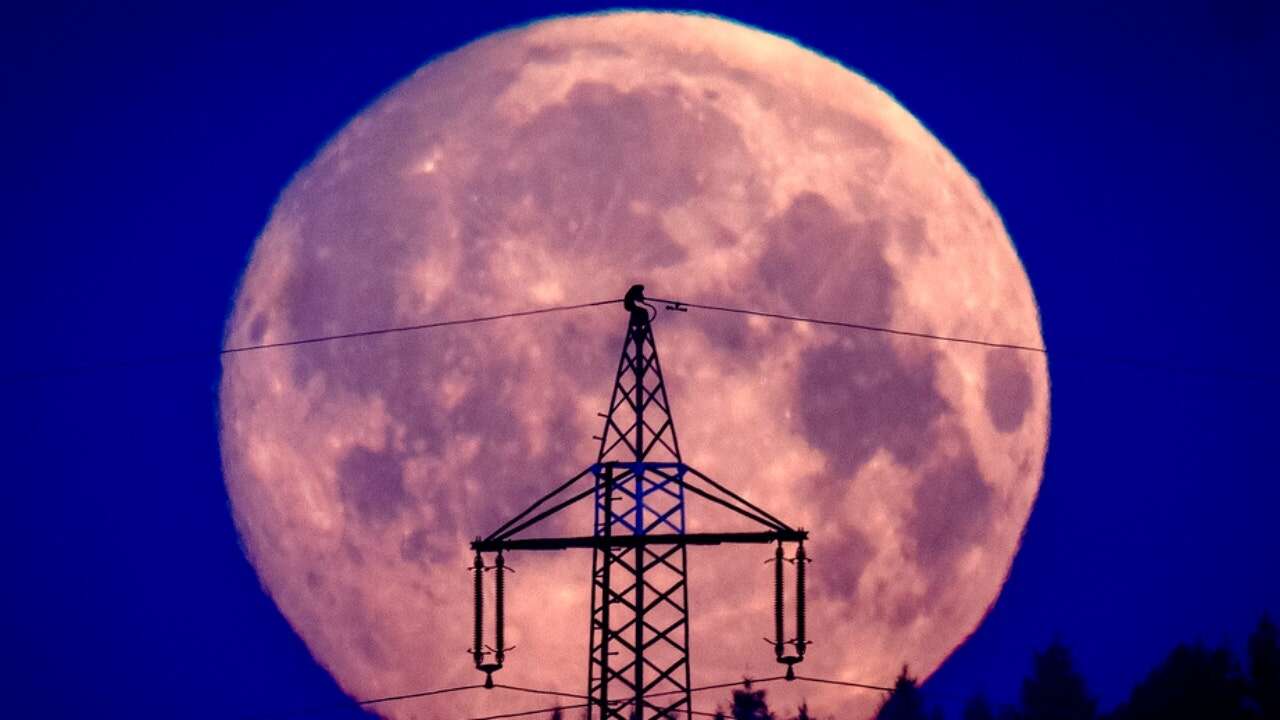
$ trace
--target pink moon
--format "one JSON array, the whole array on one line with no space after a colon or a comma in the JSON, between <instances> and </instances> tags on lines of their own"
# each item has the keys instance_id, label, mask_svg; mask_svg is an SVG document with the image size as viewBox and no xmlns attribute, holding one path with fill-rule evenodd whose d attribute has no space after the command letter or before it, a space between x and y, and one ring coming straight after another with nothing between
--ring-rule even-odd
<instances>
[{"instance_id":1,"label":"pink moon","mask_svg":"<svg viewBox=\"0 0 1280 720\"><path fill-rule=\"evenodd\" d=\"M255 246L227 328L226 345L239 346L616 298L635 282L655 296L1024 345L1042 345L1037 306L1025 271L995 209L960 163L901 104L862 76L784 38L707 15L624 12L549 20L491 35L428 63L354 117L285 188ZM492 322L226 355L220 392L221 443L228 494L246 552L271 597L316 658L352 697L364 698L481 682L470 661L469 543L592 462L627 320L617 305ZM1048 433L1049 383L1043 355L695 310L659 314L654 328L685 461L811 534L810 647L801 674L888 684L905 664L925 678L978 626L1002 588L1040 484ZM514 645L499 682L585 693L591 553L568 551L509 555L507 635ZM694 685L781 674L764 637L772 631L769 547L692 548L689 555L691 656ZM377 705L376 712L395 718L455 718L542 707L548 699L500 689ZM875 693L799 682L767 685L771 707L785 713L806 699L816 714L871 715L881 698ZM590 518L570 514L554 530L588 535ZM689 528L709 530L716 518L689 502ZM693 708L712 712L729 692L695 694Z\"/></svg>"}]
</instances>

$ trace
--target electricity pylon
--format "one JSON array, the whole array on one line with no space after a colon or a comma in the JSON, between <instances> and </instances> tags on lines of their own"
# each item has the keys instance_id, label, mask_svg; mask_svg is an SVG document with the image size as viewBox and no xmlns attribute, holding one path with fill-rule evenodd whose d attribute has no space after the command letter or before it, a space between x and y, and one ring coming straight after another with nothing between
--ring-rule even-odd
<instances>
[{"instance_id":1,"label":"electricity pylon","mask_svg":"<svg viewBox=\"0 0 1280 720\"><path fill-rule=\"evenodd\" d=\"M558 550L589 547L593 552L587 718L642 720L691 716L687 546L735 543L778 543L777 559L782 560L782 542L803 542L808 533L789 526L683 461L642 286L634 286L625 296L628 326L604 424L596 461L487 536L471 544L476 553L476 636L473 651L477 667L490 675L502 666L502 552L512 550ZM750 532L686 533L685 518L686 492L732 511L762 527ZM517 537L520 533L569 507L590 499L594 508L594 534L575 537ZM482 578L484 552L498 552L497 640L492 648L482 645ZM805 646L802 599L797 614L795 638L784 640L781 616L781 575L777 569L777 660L790 666L802 660ZM797 553L798 590L803 592L803 550ZM796 648L793 655L784 655L786 645ZM483 662L492 653L495 662Z\"/></svg>"}]
</instances>

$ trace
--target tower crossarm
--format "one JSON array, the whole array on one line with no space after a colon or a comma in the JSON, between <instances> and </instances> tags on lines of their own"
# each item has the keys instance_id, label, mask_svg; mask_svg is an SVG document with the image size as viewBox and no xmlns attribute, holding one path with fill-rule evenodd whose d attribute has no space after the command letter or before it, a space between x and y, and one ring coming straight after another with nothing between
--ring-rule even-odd
<instances>
[{"instance_id":1,"label":"tower crossarm","mask_svg":"<svg viewBox=\"0 0 1280 720\"><path fill-rule=\"evenodd\" d=\"M633 535L557 537L481 540L474 541L471 546L474 551L491 552L516 550L549 551L585 548L591 549L626 548L673 545L768 544L778 542L798 542L808 539L808 532L804 530L775 531Z\"/></svg>"},{"instance_id":2,"label":"tower crossarm","mask_svg":"<svg viewBox=\"0 0 1280 720\"><path fill-rule=\"evenodd\" d=\"M514 536L571 507L594 497L599 511L601 484L573 487L586 477L598 479L608 476L611 487L632 497L632 508L643 504L643 497L635 497L636 493L650 494L665 493L673 497L680 497L687 491L749 520L766 529L765 535L771 533L783 535L772 539L795 540L796 530L750 501L731 491L702 472L682 462L649 462L605 461L591 465L543 496L482 540L486 543L510 542ZM610 513L613 523L625 525L626 535L610 535L616 539L627 537L646 537L655 530L672 529L678 534L683 531L682 506L680 518L658 513ZM707 535L755 537L763 534L755 533L711 533ZM634 478L662 478L657 482L637 483ZM517 545L506 545L510 549L522 549ZM749 540L745 542L768 542Z\"/></svg>"}]
</instances>

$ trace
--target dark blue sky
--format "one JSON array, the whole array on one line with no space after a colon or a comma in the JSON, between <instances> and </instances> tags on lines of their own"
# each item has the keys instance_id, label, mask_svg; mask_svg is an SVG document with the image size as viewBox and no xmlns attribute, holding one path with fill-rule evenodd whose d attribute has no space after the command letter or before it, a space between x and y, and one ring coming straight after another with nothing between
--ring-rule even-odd
<instances>
[{"instance_id":1,"label":"dark blue sky","mask_svg":"<svg viewBox=\"0 0 1280 720\"><path fill-rule=\"evenodd\" d=\"M196 11L176 4L72 5L0 20L4 152L2 229L9 277L0 293L7 350L0 357L4 396L4 608L9 710L58 717L227 717L341 701L341 695L262 592L237 543L220 474L216 429L217 347L239 273L281 187L346 120L422 62L490 31L549 14L589 9L586 4L462 4L459 11L364 2L323 8L299 3L264 10L220 2ZM1264 610L1280 616L1275 452L1280 379L1272 353L1280 128L1277 11L1261 2L1110 7L1103 3L1006 6L932 3L867 5L836 11L817 5L699 6L796 39L860 71L892 93L933 131L980 181L1014 237L1040 302L1053 382L1052 433L1043 489L1005 591L986 622L927 685L939 701L986 691L998 701L1013 700L1032 653L1056 636L1070 644L1091 685L1108 708L1178 641L1239 644ZM195 351L175 362L99 366L121 360Z\"/></svg>"}]
</instances>

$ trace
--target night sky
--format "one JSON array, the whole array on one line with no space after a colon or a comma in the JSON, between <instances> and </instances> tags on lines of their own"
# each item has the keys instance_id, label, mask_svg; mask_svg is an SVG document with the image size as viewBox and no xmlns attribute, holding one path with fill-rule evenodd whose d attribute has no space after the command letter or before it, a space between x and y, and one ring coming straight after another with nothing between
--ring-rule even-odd
<instances>
[{"instance_id":1,"label":"night sky","mask_svg":"<svg viewBox=\"0 0 1280 720\"><path fill-rule=\"evenodd\" d=\"M236 717L342 703L342 694L266 597L237 540L221 475L216 412L219 342L241 270L281 188L348 119L428 59L490 32L544 16L597 8L586 4L462 4L457 11L364 2L341 6L281 5L267 11L226 2L195 11L175 4L70 5L0 20L4 113L3 230L9 279L1 289L6 351L0 357L4 394L4 584L7 712L58 717ZM1103 3L1021 6L886 3L843 10L781 2L770 7L697 6L794 39L857 70L890 92L940 139L981 183L1012 235L1039 300L1052 380L1051 433L1043 486L1005 590L981 627L925 685L930 697L950 708L977 691L1012 702L1033 653L1056 637L1068 644L1104 708L1110 708L1179 641L1240 644L1265 610L1280 617L1275 446L1280 380L1272 352L1276 231L1274 167L1280 166L1280 25L1275 8L1258 2L1106 8ZM579 692L576 673L562 688Z\"/></svg>"}]
</instances>

